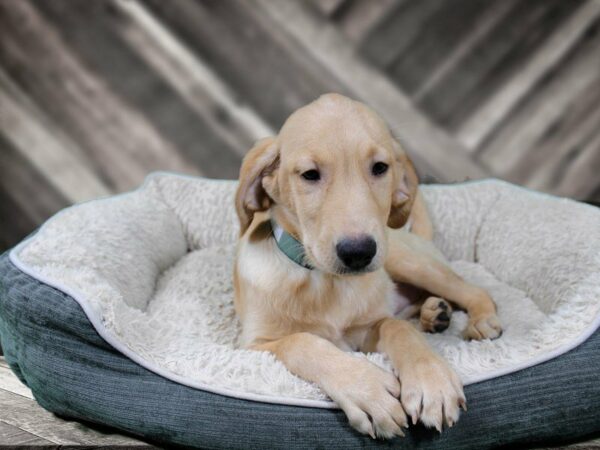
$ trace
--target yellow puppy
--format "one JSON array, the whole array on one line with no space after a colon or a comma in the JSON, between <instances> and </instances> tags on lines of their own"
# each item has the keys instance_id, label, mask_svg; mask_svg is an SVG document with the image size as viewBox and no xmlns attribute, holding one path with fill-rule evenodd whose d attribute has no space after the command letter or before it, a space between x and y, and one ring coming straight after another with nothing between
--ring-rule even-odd
<instances>
[{"instance_id":1,"label":"yellow puppy","mask_svg":"<svg viewBox=\"0 0 600 450\"><path fill-rule=\"evenodd\" d=\"M336 94L328 94L290 115L277 137L260 140L244 159L235 204L242 228L235 269L236 310L243 324L242 343L247 348L272 352L291 372L320 386L346 413L353 428L372 436L389 437L403 434L401 428L407 425L406 414L441 431L443 424L452 426L465 402L461 381L442 359L432 351L421 334L410 322L393 318L401 310L415 311L413 291L422 303L421 322L426 330L439 330L448 324L450 309L444 298L468 312L470 319L465 335L474 339L495 338L502 332L491 297L482 289L468 284L451 270L431 242L432 228L411 162L379 116L365 105ZM353 357L347 350L386 353L401 381L364 359ZM412 234L405 229L410 222Z\"/></svg>"}]
</instances>

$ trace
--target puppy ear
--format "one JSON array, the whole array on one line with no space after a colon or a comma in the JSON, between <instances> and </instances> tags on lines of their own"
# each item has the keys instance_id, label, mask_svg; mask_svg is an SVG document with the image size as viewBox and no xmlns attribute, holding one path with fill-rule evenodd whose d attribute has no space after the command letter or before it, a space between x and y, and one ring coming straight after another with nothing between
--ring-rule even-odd
<instances>
[{"instance_id":1,"label":"puppy ear","mask_svg":"<svg viewBox=\"0 0 600 450\"><path fill-rule=\"evenodd\" d=\"M255 212L267 210L274 202L272 198L268 195L263 186L263 178L272 175L279 164L279 153L278 146L274 137L270 137L259 140L244 158L240 171L239 182L235 200L236 210L240 223L240 234L243 235L252 222Z\"/></svg>"},{"instance_id":2,"label":"puppy ear","mask_svg":"<svg viewBox=\"0 0 600 450\"><path fill-rule=\"evenodd\" d=\"M398 142L394 141L394 147L396 159L394 163L394 188L392 194L392 199L390 212L388 220L388 226L392 228L400 228L405 225L409 218L413 203L417 195L418 183L419 182L417 174L411 160L402 148Z\"/></svg>"}]
</instances>

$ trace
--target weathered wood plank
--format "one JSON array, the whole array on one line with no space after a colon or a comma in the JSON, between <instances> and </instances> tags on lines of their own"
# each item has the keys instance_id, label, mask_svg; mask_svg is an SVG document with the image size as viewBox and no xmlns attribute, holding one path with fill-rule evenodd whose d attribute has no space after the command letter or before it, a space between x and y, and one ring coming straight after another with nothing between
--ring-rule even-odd
<instances>
[{"instance_id":1,"label":"weathered wood plank","mask_svg":"<svg viewBox=\"0 0 600 450\"><path fill-rule=\"evenodd\" d=\"M8 365L2 357L0 357L0 389L22 396L29 399L33 400L33 395L30 389L21 382L11 370Z\"/></svg>"},{"instance_id":2,"label":"weathered wood plank","mask_svg":"<svg viewBox=\"0 0 600 450\"><path fill-rule=\"evenodd\" d=\"M365 101L381 114L388 122L393 130L407 148L418 167L423 171L443 181L461 181L468 178L481 178L487 175L486 171L469 159L458 144L453 139L431 124L389 80L376 70L364 63L340 33L330 25L307 13L300 3L292 2L270 2L266 0L254 0L250 3L274 21L274 25L283 28L303 45L306 51L309 49L322 65L328 69L335 77L343 82L348 90L356 97Z\"/></svg>"},{"instance_id":3,"label":"weathered wood plank","mask_svg":"<svg viewBox=\"0 0 600 450\"><path fill-rule=\"evenodd\" d=\"M597 206L600 207L600 185L594 192L590 194L586 200L587 201L591 202Z\"/></svg>"},{"instance_id":4,"label":"weathered wood plank","mask_svg":"<svg viewBox=\"0 0 600 450\"><path fill-rule=\"evenodd\" d=\"M0 69L0 132L21 154L53 188L69 202L78 202L110 194L110 190L96 175L82 156L82 151L66 138L58 133L54 126L32 103L27 97L9 78L4 72ZM11 189L17 191L24 183L19 183ZM47 206L52 208L52 202ZM10 178L12 174L5 174Z\"/></svg>"},{"instance_id":5,"label":"weathered wood plank","mask_svg":"<svg viewBox=\"0 0 600 450\"><path fill-rule=\"evenodd\" d=\"M343 91L343 86L317 63L310 53L305 51L292 39L269 26L262 14L257 13L252 3L223 0L216 2L192 2L177 0L167 2L146 0L145 4L187 45L214 69L239 97L246 99L249 105L275 129L279 128L290 113L325 92Z\"/></svg>"},{"instance_id":6,"label":"weathered wood plank","mask_svg":"<svg viewBox=\"0 0 600 450\"><path fill-rule=\"evenodd\" d=\"M53 446L53 442L41 438L35 435L8 424L0 420L0 444L2 447L9 446ZM58 447L55 444L54 447Z\"/></svg>"},{"instance_id":7,"label":"weathered wood plank","mask_svg":"<svg viewBox=\"0 0 600 450\"><path fill-rule=\"evenodd\" d=\"M581 93L564 111L554 124L553 122L544 134L521 159L511 175L514 181L527 184L530 188L546 191L551 191L555 188L562 173L572 159L572 155L595 135L600 128L600 82Z\"/></svg>"},{"instance_id":8,"label":"weathered wood plank","mask_svg":"<svg viewBox=\"0 0 600 450\"><path fill-rule=\"evenodd\" d=\"M109 190L104 185L81 159L76 149L56 134L56 130L45 121L25 97L9 83L0 69L0 230L0 251L6 250L16 244L49 217L69 204L108 194Z\"/></svg>"},{"instance_id":9,"label":"weathered wood plank","mask_svg":"<svg viewBox=\"0 0 600 450\"><path fill-rule=\"evenodd\" d=\"M468 149L475 150L493 130L545 75L559 64L587 30L596 20L600 15L600 3L596 0L589 0L578 9L564 24L555 30L545 43L509 81L479 108L472 115L461 127L458 133L458 138Z\"/></svg>"},{"instance_id":10,"label":"weathered wood plank","mask_svg":"<svg viewBox=\"0 0 600 450\"><path fill-rule=\"evenodd\" d=\"M194 173L190 166L144 117L140 112L133 110L118 97L74 56L65 42L27 1L13 2L0 2L0 63L25 91L76 140L108 181L119 190L126 190L138 185L150 170L160 169Z\"/></svg>"},{"instance_id":11,"label":"weathered wood plank","mask_svg":"<svg viewBox=\"0 0 600 450\"><path fill-rule=\"evenodd\" d=\"M335 15L340 9L344 4L351 3L352 0L309 0L312 5L322 14L329 17Z\"/></svg>"},{"instance_id":12,"label":"weathered wood plank","mask_svg":"<svg viewBox=\"0 0 600 450\"><path fill-rule=\"evenodd\" d=\"M41 223L57 211L71 203L55 189L33 165L24 157L0 133L0 171L2 175L0 179L0 187L12 201L19 205L18 211L35 226ZM24 233L32 230L19 230Z\"/></svg>"},{"instance_id":13,"label":"weathered wood plank","mask_svg":"<svg viewBox=\"0 0 600 450\"><path fill-rule=\"evenodd\" d=\"M397 8L400 3L408 0L380 0L376 1L368 0L355 0L350 2L349 6L345 9L344 13L335 18L335 22L348 37L355 43L359 43L376 27L378 23L392 11L392 8Z\"/></svg>"},{"instance_id":14,"label":"weathered wood plank","mask_svg":"<svg viewBox=\"0 0 600 450\"><path fill-rule=\"evenodd\" d=\"M453 51L481 18L482 14L487 10L494 10L502 3L507 3L507 0L494 0L483 2L479 0L460 0L456 1L444 2L427 20L422 23L409 47L399 54L389 66L387 72L409 97L413 96L421 87L427 75L435 71L436 67L440 65L447 55ZM387 45L395 45L394 42Z\"/></svg>"},{"instance_id":15,"label":"weathered wood plank","mask_svg":"<svg viewBox=\"0 0 600 450\"><path fill-rule=\"evenodd\" d=\"M410 1L398 3L370 32L359 46L359 51L371 62L380 68L387 68L414 43L427 21L448 3L444 0L421 0L419 1Z\"/></svg>"},{"instance_id":16,"label":"weathered wood plank","mask_svg":"<svg viewBox=\"0 0 600 450\"><path fill-rule=\"evenodd\" d=\"M435 121L453 132L491 95L505 83L527 60L535 49L539 47L546 37L580 2L576 0L567 1L559 0L529 0L516 2L513 8L499 20L485 38L479 41L454 69L449 71L436 87L420 98L419 106Z\"/></svg>"},{"instance_id":17,"label":"weathered wood plank","mask_svg":"<svg viewBox=\"0 0 600 450\"><path fill-rule=\"evenodd\" d=\"M58 31L77 57L90 69L94 76L106 84L110 91L154 128L160 137L178 153L200 170L204 175L223 178L233 178L237 176L237 168L241 161L239 154L247 150L254 140L248 138L241 144L231 139L236 134L227 114L219 105L204 102L202 109L204 116L197 114L199 108L191 107L189 97L182 96L174 86L149 61L156 63L157 54L146 39L134 41L125 37L141 31L137 23L112 1L100 0L90 3L59 0L50 2L34 2L35 7ZM206 117L213 119L207 124ZM220 122L220 127L213 126Z\"/></svg>"},{"instance_id":18,"label":"weathered wood plank","mask_svg":"<svg viewBox=\"0 0 600 450\"><path fill-rule=\"evenodd\" d=\"M23 211L21 205L15 202L4 189L0 189L0 230L3 230L0 234L0 251L3 251L13 246L25 237L29 232L34 230L37 224L27 217Z\"/></svg>"},{"instance_id":19,"label":"weathered wood plank","mask_svg":"<svg viewBox=\"0 0 600 450\"><path fill-rule=\"evenodd\" d=\"M205 120L209 126L243 156L254 142L263 137L273 135L274 130L248 106L238 101L228 87L219 78L210 67L196 55L141 4L135 1L119 0L115 2L116 7L129 17L132 22L119 29L125 39L147 62L155 70L162 75L179 94L184 101ZM223 115L227 116L228 120L222 120Z\"/></svg>"},{"instance_id":20,"label":"weathered wood plank","mask_svg":"<svg viewBox=\"0 0 600 450\"><path fill-rule=\"evenodd\" d=\"M546 82L531 98L512 114L509 121L487 141L481 151L480 158L489 167L502 176L510 177L512 172L520 165L522 160L562 116L576 100L600 81L600 74L597 69L600 65L600 33L589 33L585 40L581 42L576 53L571 56L559 70L546 78Z\"/></svg>"},{"instance_id":21,"label":"weathered wood plank","mask_svg":"<svg viewBox=\"0 0 600 450\"><path fill-rule=\"evenodd\" d=\"M66 421L57 417L39 406L36 402L19 395L0 389L0 422L4 423L40 437L51 442L63 445L126 445L146 447L152 447L139 440L112 432L103 432L93 429L74 421Z\"/></svg>"},{"instance_id":22,"label":"weathered wood plank","mask_svg":"<svg viewBox=\"0 0 600 450\"><path fill-rule=\"evenodd\" d=\"M575 156L572 161L566 169L563 176L554 191L559 195L570 196L576 198L583 199L588 198L600 185L600 132L597 132L595 137L585 144Z\"/></svg>"},{"instance_id":23,"label":"weathered wood plank","mask_svg":"<svg viewBox=\"0 0 600 450\"><path fill-rule=\"evenodd\" d=\"M418 87L412 96L413 100L418 104L434 89L438 87L443 81L452 71L456 71L460 65L468 55L472 54L474 50L481 41L486 39L490 34L514 7L516 0L502 0L487 4L484 12L471 27L463 25L467 31L465 37L446 55L441 60L440 64L428 73L422 73L423 79Z\"/></svg>"}]
</instances>

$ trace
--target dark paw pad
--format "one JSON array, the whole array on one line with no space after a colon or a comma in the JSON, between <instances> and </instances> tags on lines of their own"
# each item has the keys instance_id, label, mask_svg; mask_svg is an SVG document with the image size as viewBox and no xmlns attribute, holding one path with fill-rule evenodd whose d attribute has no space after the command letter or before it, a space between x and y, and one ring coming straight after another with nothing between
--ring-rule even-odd
<instances>
[{"instance_id":1,"label":"dark paw pad","mask_svg":"<svg viewBox=\"0 0 600 450\"><path fill-rule=\"evenodd\" d=\"M421 323L424 331L433 332L442 332L449 327L452 313L452 308L445 300L434 297L430 297L424 303L421 310Z\"/></svg>"},{"instance_id":2,"label":"dark paw pad","mask_svg":"<svg viewBox=\"0 0 600 450\"><path fill-rule=\"evenodd\" d=\"M448 307L446 303L444 302L440 302L440 308L442 310L436 317L434 321L434 325L433 327L435 332L441 332L445 330L449 327L450 321L450 317L447 311ZM441 305L443 303L446 308L442 308Z\"/></svg>"}]
</instances>

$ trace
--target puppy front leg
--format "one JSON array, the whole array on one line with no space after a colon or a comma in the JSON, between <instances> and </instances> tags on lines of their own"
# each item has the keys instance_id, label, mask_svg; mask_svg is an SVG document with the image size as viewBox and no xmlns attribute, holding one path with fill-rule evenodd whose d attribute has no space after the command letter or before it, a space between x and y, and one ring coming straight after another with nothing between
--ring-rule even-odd
<instances>
[{"instance_id":1,"label":"puppy front leg","mask_svg":"<svg viewBox=\"0 0 600 450\"><path fill-rule=\"evenodd\" d=\"M501 336L502 328L496 313L496 305L488 293L483 289L468 283L459 276L449 267L426 253L416 251L397 241L392 241L392 247L385 265L386 270L393 280L397 282L404 282L423 289L435 295L450 301L467 311L469 318L469 322L464 332L466 338L479 340L488 338L493 339Z\"/></svg>"},{"instance_id":2,"label":"puppy front leg","mask_svg":"<svg viewBox=\"0 0 600 450\"><path fill-rule=\"evenodd\" d=\"M448 366L446 362L431 349L421 333L408 321L386 318L377 323L372 329L367 339L365 351L377 351L387 354L399 376L401 384L401 401L406 413L410 415L414 424L420 419L423 424L430 427L434 427L441 432L443 424L451 427L458 419L460 405L466 410L466 403L462 383L454 371Z\"/></svg>"},{"instance_id":3,"label":"puppy front leg","mask_svg":"<svg viewBox=\"0 0 600 450\"><path fill-rule=\"evenodd\" d=\"M277 340L254 345L252 349L271 352L294 374L321 387L326 394L337 403L346 414L351 425L360 432L375 437L391 438L396 435L404 436L401 427L407 427L406 416L398 399L400 392L400 386L396 377L367 361L345 353L326 340L313 334L303 332L290 335Z\"/></svg>"}]
</instances>

